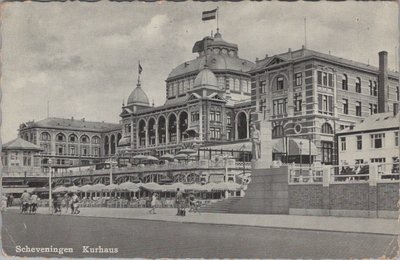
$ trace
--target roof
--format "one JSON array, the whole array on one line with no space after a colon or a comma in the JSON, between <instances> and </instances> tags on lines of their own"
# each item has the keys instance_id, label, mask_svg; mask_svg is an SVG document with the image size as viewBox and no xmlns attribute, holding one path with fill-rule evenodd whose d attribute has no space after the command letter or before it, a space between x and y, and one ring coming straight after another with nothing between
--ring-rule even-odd
<instances>
[{"instance_id":1,"label":"roof","mask_svg":"<svg viewBox=\"0 0 400 260\"><path fill-rule=\"evenodd\" d=\"M181 64L172 70L168 76L167 80L176 77L187 74L196 74L205 67L203 65L207 65L212 72L229 70L246 73L252 69L255 64L253 62L234 56L230 56L226 54L217 54L213 53L211 54L207 54L207 64L206 63L206 55L203 55L193 60L188 61Z\"/></svg>"},{"instance_id":2,"label":"roof","mask_svg":"<svg viewBox=\"0 0 400 260\"><path fill-rule=\"evenodd\" d=\"M197 88L203 86L213 86L217 88L218 88L218 82L216 77L214 73L206 67L204 67L199 73L196 77L194 83L193 88Z\"/></svg>"},{"instance_id":3,"label":"roof","mask_svg":"<svg viewBox=\"0 0 400 260\"><path fill-rule=\"evenodd\" d=\"M369 70L378 71L377 67L360 62L355 61L339 57L329 54L322 53L317 51L304 48L290 52L287 52L280 54L275 55L258 61L254 67L254 70L260 69L267 66L272 61L277 58L286 61L290 60L294 61L302 59L309 57L315 57L324 59L336 63L340 63L354 67L357 67L362 69ZM389 72L390 75L397 77L397 74L393 72Z\"/></svg>"},{"instance_id":4,"label":"roof","mask_svg":"<svg viewBox=\"0 0 400 260\"><path fill-rule=\"evenodd\" d=\"M39 151L43 150L41 147L25 140L20 137L17 137L17 138L11 141L4 144L3 145L3 150L22 150Z\"/></svg>"},{"instance_id":5,"label":"roof","mask_svg":"<svg viewBox=\"0 0 400 260\"><path fill-rule=\"evenodd\" d=\"M67 129L81 130L90 131L107 131L121 128L121 125L113 123L87 121L83 119L79 120L71 118L71 119L51 117L35 122L33 121L25 123L22 128L32 128L37 127L44 128Z\"/></svg>"},{"instance_id":6,"label":"roof","mask_svg":"<svg viewBox=\"0 0 400 260\"><path fill-rule=\"evenodd\" d=\"M132 91L127 101L127 105L129 105L133 104L149 106L150 103L147 95L142 89L140 84L138 84L136 88Z\"/></svg>"},{"instance_id":7,"label":"roof","mask_svg":"<svg viewBox=\"0 0 400 260\"><path fill-rule=\"evenodd\" d=\"M355 124L353 127L349 127L339 132L338 131L338 135L345 134L347 134L359 132L366 132L377 131L396 128L399 128L400 116L399 112L395 117L393 113L394 112L387 112L385 113L380 113L372 115L364 119L359 123Z\"/></svg>"}]
</instances>

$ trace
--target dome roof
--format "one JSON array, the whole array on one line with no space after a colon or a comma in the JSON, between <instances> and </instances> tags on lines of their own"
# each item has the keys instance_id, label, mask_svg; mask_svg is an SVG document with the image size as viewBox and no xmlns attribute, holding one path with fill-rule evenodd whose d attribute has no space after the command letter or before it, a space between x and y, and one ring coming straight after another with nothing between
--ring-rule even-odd
<instances>
[{"instance_id":1,"label":"dome roof","mask_svg":"<svg viewBox=\"0 0 400 260\"><path fill-rule=\"evenodd\" d=\"M197 76L196 76L193 87L195 88L203 86L211 86L218 87L218 82L216 77L214 73L209 69L205 66L203 70L201 70Z\"/></svg>"},{"instance_id":2,"label":"dome roof","mask_svg":"<svg viewBox=\"0 0 400 260\"><path fill-rule=\"evenodd\" d=\"M149 100L146 94L141 87L139 83L137 86L132 92L129 97L127 101L127 105L136 104L140 105L144 105L149 106L150 104Z\"/></svg>"}]
</instances>

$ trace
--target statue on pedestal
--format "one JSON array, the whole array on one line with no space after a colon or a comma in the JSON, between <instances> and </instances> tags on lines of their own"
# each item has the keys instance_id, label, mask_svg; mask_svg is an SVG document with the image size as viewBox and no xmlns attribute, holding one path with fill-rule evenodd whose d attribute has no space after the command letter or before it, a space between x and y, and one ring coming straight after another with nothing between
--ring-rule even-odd
<instances>
[{"instance_id":1,"label":"statue on pedestal","mask_svg":"<svg viewBox=\"0 0 400 260\"><path fill-rule=\"evenodd\" d=\"M255 124L253 122L251 125L251 134L252 150L253 160L256 161L261 158L261 140L260 131L257 129Z\"/></svg>"}]
</instances>

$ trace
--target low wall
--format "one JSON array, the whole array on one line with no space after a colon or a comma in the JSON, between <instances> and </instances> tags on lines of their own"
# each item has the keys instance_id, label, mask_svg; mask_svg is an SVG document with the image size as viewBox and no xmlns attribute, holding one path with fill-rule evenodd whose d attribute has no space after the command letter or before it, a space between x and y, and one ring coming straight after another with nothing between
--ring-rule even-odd
<instances>
[{"instance_id":1,"label":"low wall","mask_svg":"<svg viewBox=\"0 0 400 260\"><path fill-rule=\"evenodd\" d=\"M336 183L327 185L319 184L290 184L288 189L289 195L289 214L301 215L342 216L352 217L393 218L398 218L398 212L397 203L399 199L399 191L400 185L398 182L394 183L387 183L387 182L372 184L368 182L361 182L357 183Z\"/></svg>"}]
</instances>

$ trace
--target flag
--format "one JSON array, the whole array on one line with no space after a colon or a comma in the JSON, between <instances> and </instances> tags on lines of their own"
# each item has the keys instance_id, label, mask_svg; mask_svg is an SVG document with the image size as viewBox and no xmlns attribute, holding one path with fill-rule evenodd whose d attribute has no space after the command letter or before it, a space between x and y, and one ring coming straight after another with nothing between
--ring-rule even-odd
<instances>
[{"instance_id":1,"label":"flag","mask_svg":"<svg viewBox=\"0 0 400 260\"><path fill-rule=\"evenodd\" d=\"M216 19L216 17L217 9L213 9L215 10L205 11L202 13L202 21L213 20L211 19Z\"/></svg>"},{"instance_id":2,"label":"flag","mask_svg":"<svg viewBox=\"0 0 400 260\"><path fill-rule=\"evenodd\" d=\"M139 73L140 75L143 70L142 66L140 65L140 61L138 67L138 68Z\"/></svg>"}]
</instances>

